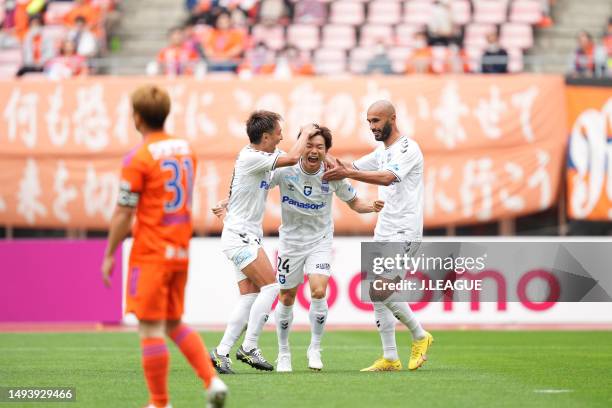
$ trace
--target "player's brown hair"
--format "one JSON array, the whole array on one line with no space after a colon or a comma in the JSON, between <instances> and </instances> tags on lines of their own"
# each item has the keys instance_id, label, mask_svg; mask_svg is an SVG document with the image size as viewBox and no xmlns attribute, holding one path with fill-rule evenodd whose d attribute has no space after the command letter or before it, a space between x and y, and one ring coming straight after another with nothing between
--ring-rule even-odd
<instances>
[{"instance_id":1,"label":"player's brown hair","mask_svg":"<svg viewBox=\"0 0 612 408\"><path fill-rule=\"evenodd\" d=\"M131 96L132 107L134 112L139 115L147 127L153 130L159 130L163 129L165 121L170 111L170 97L166 91L154 85L144 85L135 90Z\"/></svg>"},{"instance_id":2,"label":"player's brown hair","mask_svg":"<svg viewBox=\"0 0 612 408\"><path fill-rule=\"evenodd\" d=\"M274 112L263 110L257 110L251 114L246 122L246 128L247 134L251 143L256 144L260 143L264 133L272 133L275 129L277 125L282 119L280 115Z\"/></svg>"}]
</instances>

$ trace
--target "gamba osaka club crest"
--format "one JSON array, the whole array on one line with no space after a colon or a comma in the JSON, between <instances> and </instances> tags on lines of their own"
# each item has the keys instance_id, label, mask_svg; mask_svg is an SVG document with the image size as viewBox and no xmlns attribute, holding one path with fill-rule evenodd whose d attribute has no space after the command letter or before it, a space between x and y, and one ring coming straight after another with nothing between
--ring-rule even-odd
<instances>
[{"instance_id":1,"label":"gamba osaka club crest","mask_svg":"<svg viewBox=\"0 0 612 408\"><path fill-rule=\"evenodd\" d=\"M304 185L303 191L305 196L310 196L312 193L312 186L310 185Z\"/></svg>"}]
</instances>

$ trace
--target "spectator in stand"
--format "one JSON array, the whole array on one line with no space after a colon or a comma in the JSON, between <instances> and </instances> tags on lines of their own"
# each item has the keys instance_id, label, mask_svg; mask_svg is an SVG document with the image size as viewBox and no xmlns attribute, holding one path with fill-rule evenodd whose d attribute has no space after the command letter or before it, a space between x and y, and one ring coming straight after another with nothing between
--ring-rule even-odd
<instances>
[{"instance_id":1,"label":"spectator in stand","mask_svg":"<svg viewBox=\"0 0 612 408\"><path fill-rule=\"evenodd\" d=\"M433 4L430 19L427 26L430 45L443 45L445 46L452 42L457 42L458 30L452 21L452 17L450 7L448 0L436 0Z\"/></svg>"},{"instance_id":2,"label":"spectator in stand","mask_svg":"<svg viewBox=\"0 0 612 408\"><path fill-rule=\"evenodd\" d=\"M287 0L262 0L259 6L258 20L261 24L269 26L278 25L286 25L292 20L292 3Z\"/></svg>"},{"instance_id":3,"label":"spectator in stand","mask_svg":"<svg viewBox=\"0 0 612 408\"><path fill-rule=\"evenodd\" d=\"M301 24L310 24L321 25L326 22L327 12L325 4L319 0L302 0L295 3L294 16L294 22Z\"/></svg>"},{"instance_id":4,"label":"spectator in stand","mask_svg":"<svg viewBox=\"0 0 612 408\"><path fill-rule=\"evenodd\" d=\"M85 58L77 54L75 44L66 38L61 44L59 55L49 60L45 66L45 71L51 79L58 80L80 75L86 75L88 72L87 62Z\"/></svg>"},{"instance_id":5,"label":"spectator in stand","mask_svg":"<svg viewBox=\"0 0 612 408\"><path fill-rule=\"evenodd\" d=\"M577 39L578 43L578 46L573 56L573 60L572 65L573 65L572 74L575 76L584 76L589 77L593 76L596 68L595 61L595 44L592 35L586 31L581 31L578 35Z\"/></svg>"},{"instance_id":6,"label":"spectator in stand","mask_svg":"<svg viewBox=\"0 0 612 408\"><path fill-rule=\"evenodd\" d=\"M244 60L238 70L239 75L244 78L250 77L253 75L266 75L273 74L276 68L275 59L275 54L273 50L270 50L264 42L258 42L254 47L246 52Z\"/></svg>"},{"instance_id":7,"label":"spectator in stand","mask_svg":"<svg viewBox=\"0 0 612 408\"><path fill-rule=\"evenodd\" d=\"M88 27L97 35L99 33L101 20L101 12L99 8L92 5L86 0L74 0L75 5L74 8L67 13L64 17L65 26L72 27L76 26L78 17L84 18Z\"/></svg>"},{"instance_id":8,"label":"spectator in stand","mask_svg":"<svg viewBox=\"0 0 612 408\"><path fill-rule=\"evenodd\" d=\"M42 18L39 14L30 18L29 29L22 45L23 59L23 66L17 71L17 76L21 76L27 73L36 72L43 73L45 63L55 56L56 51L53 39L45 35Z\"/></svg>"},{"instance_id":9,"label":"spectator in stand","mask_svg":"<svg viewBox=\"0 0 612 408\"><path fill-rule=\"evenodd\" d=\"M231 27L231 18L229 13L225 11L219 14L215 23L215 28L211 30L206 34L203 47L209 71L230 71L235 72L240 61L240 59L246 47L248 39L246 34L242 30Z\"/></svg>"},{"instance_id":10,"label":"spectator in stand","mask_svg":"<svg viewBox=\"0 0 612 408\"><path fill-rule=\"evenodd\" d=\"M383 41L378 40L374 48L374 53L372 57L367 61L367 65L366 69L365 74L378 74L389 75L393 74L392 63L390 58L387 52L387 49Z\"/></svg>"},{"instance_id":11,"label":"spectator in stand","mask_svg":"<svg viewBox=\"0 0 612 408\"><path fill-rule=\"evenodd\" d=\"M199 59L198 53L185 42L182 28L176 27L170 30L168 35L169 41L169 45L163 49L158 53L157 62L158 68L157 72L167 75L174 75L193 74Z\"/></svg>"},{"instance_id":12,"label":"spectator in stand","mask_svg":"<svg viewBox=\"0 0 612 408\"><path fill-rule=\"evenodd\" d=\"M72 41L75 45L77 54L87 58L95 57L98 52L98 47L96 38L87 25L86 19L82 16L78 16L75 20L75 26L68 33L68 39Z\"/></svg>"},{"instance_id":13,"label":"spectator in stand","mask_svg":"<svg viewBox=\"0 0 612 408\"><path fill-rule=\"evenodd\" d=\"M612 76L612 18L610 18L607 25L606 29L603 35L602 42L602 76Z\"/></svg>"},{"instance_id":14,"label":"spectator in stand","mask_svg":"<svg viewBox=\"0 0 612 408\"><path fill-rule=\"evenodd\" d=\"M495 31L487 35L487 45L481 59L481 72L488 74L499 74L508 72L508 54L506 50L502 48L499 42L498 35Z\"/></svg>"},{"instance_id":15,"label":"spectator in stand","mask_svg":"<svg viewBox=\"0 0 612 408\"><path fill-rule=\"evenodd\" d=\"M414 34L413 45L414 49L406 64L406 74L422 73L433 73L432 66L432 50L427 41L427 35L423 32L418 32Z\"/></svg>"},{"instance_id":16,"label":"spectator in stand","mask_svg":"<svg viewBox=\"0 0 612 408\"><path fill-rule=\"evenodd\" d=\"M289 78L293 76L309 76L315 74L314 66L310 60L309 54L301 53L295 46L288 46L282 50L276 62L276 66L274 72L274 76L278 78Z\"/></svg>"}]
</instances>

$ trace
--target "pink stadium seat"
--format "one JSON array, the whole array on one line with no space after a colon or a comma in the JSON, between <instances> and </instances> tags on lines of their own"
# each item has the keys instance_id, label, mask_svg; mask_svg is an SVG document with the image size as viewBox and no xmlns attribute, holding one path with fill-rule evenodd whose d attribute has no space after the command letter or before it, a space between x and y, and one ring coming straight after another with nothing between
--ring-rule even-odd
<instances>
[{"instance_id":1,"label":"pink stadium seat","mask_svg":"<svg viewBox=\"0 0 612 408\"><path fill-rule=\"evenodd\" d=\"M333 1L330 6L330 23L337 24L341 24L360 25L364 22L365 18L364 4L356 1L341 0L339 1Z\"/></svg>"},{"instance_id":2,"label":"pink stadium seat","mask_svg":"<svg viewBox=\"0 0 612 408\"><path fill-rule=\"evenodd\" d=\"M527 49L533 46L534 41L533 38L533 31L531 26L527 24L517 23L507 23L502 25L500 35L500 44L507 49Z\"/></svg>"},{"instance_id":3,"label":"pink stadium seat","mask_svg":"<svg viewBox=\"0 0 612 408\"><path fill-rule=\"evenodd\" d=\"M63 1L57 2L56 1L48 3L47 10L44 17L45 24L49 25L56 24L63 24L63 17L75 6L74 2L67 2Z\"/></svg>"},{"instance_id":4,"label":"pink stadium seat","mask_svg":"<svg viewBox=\"0 0 612 408\"><path fill-rule=\"evenodd\" d=\"M356 37L355 28L351 25L331 25L326 25L322 27L322 46L326 48L340 49L347 50L356 46Z\"/></svg>"},{"instance_id":5,"label":"pink stadium seat","mask_svg":"<svg viewBox=\"0 0 612 408\"><path fill-rule=\"evenodd\" d=\"M483 53L483 48L479 47L465 47L465 56L468 60L466 62L471 73L472 72L479 72L481 65L481 60Z\"/></svg>"},{"instance_id":6,"label":"pink stadium seat","mask_svg":"<svg viewBox=\"0 0 612 408\"><path fill-rule=\"evenodd\" d=\"M542 18L542 11L541 6L537 0L514 0L511 6L510 17L510 21L518 23L537 24Z\"/></svg>"},{"instance_id":7,"label":"pink stadium seat","mask_svg":"<svg viewBox=\"0 0 612 408\"><path fill-rule=\"evenodd\" d=\"M307 25L298 24L294 25L290 25L287 30L287 42L301 50L313 50L319 46L319 28L315 25Z\"/></svg>"},{"instance_id":8,"label":"pink stadium seat","mask_svg":"<svg viewBox=\"0 0 612 408\"><path fill-rule=\"evenodd\" d=\"M507 50L509 58L508 71L512 73L522 72L524 68L524 64L523 53L521 49L509 49Z\"/></svg>"},{"instance_id":9,"label":"pink stadium seat","mask_svg":"<svg viewBox=\"0 0 612 408\"><path fill-rule=\"evenodd\" d=\"M452 18L454 23L460 25L464 25L470 22L471 18L471 11L470 4L468 0L453 0L450 4Z\"/></svg>"},{"instance_id":10,"label":"pink stadium seat","mask_svg":"<svg viewBox=\"0 0 612 408\"><path fill-rule=\"evenodd\" d=\"M500 24L506 21L507 1L505 0L475 0L474 5L475 9L474 16L474 22L486 24Z\"/></svg>"},{"instance_id":11,"label":"pink stadium seat","mask_svg":"<svg viewBox=\"0 0 612 408\"><path fill-rule=\"evenodd\" d=\"M386 45L391 45L393 42L393 30L391 26L385 25L364 25L361 31L360 46L371 46L376 44L382 41Z\"/></svg>"},{"instance_id":12,"label":"pink stadium seat","mask_svg":"<svg viewBox=\"0 0 612 408\"><path fill-rule=\"evenodd\" d=\"M317 74L328 75L334 75L346 73L346 54L343 50L321 48L315 51L314 56L315 70Z\"/></svg>"},{"instance_id":13,"label":"pink stadium seat","mask_svg":"<svg viewBox=\"0 0 612 408\"><path fill-rule=\"evenodd\" d=\"M399 46L409 47L413 47L414 39L414 34L421 31L424 31L426 28L421 25L405 24L401 24L396 26L396 44Z\"/></svg>"},{"instance_id":14,"label":"pink stadium seat","mask_svg":"<svg viewBox=\"0 0 612 408\"><path fill-rule=\"evenodd\" d=\"M466 28L465 32L464 47L476 47L483 48L487 45L486 37L490 32L494 32L496 28L494 25L486 24L469 24Z\"/></svg>"},{"instance_id":15,"label":"pink stadium seat","mask_svg":"<svg viewBox=\"0 0 612 408\"><path fill-rule=\"evenodd\" d=\"M426 25L429 21L431 16L432 10L432 3L427 0L411 0L406 2L404 6L404 22L412 24L421 25Z\"/></svg>"},{"instance_id":16,"label":"pink stadium seat","mask_svg":"<svg viewBox=\"0 0 612 408\"><path fill-rule=\"evenodd\" d=\"M282 26L278 25L274 26L257 25L253 27L252 34L252 39L254 44L260 42L264 42L269 48L274 50L278 50L282 49L285 45L284 30Z\"/></svg>"},{"instance_id":17,"label":"pink stadium seat","mask_svg":"<svg viewBox=\"0 0 612 408\"><path fill-rule=\"evenodd\" d=\"M407 47L394 47L388 50L388 54L391 60L392 64L392 68L395 73L404 73L406 70L406 63L408 59L412 53L411 49Z\"/></svg>"},{"instance_id":18,"label":"pink stadium seat","mask_svg":"<svg viewBox=\"0 0 612 408\"><path fill-rule=\"evenodd\" d=\"M367 68L367 64L373 53L372 49L369 47L358 47L354 48L350 51L349 62L349 72L357 74L363 74Z\"/></svg>"},{"instance_id":19,"label":"pink stadium seat","mask_svg":"<svg viewBox=\"0 0 612 408\"><path fill-rule=\"evenodd\" d=\"M393 25L400 22L402 5L399 0L374 0L369 4L368 13L368 23L373 24L388 24Z\"/></svg>"},{"instance_id":20,"label":"pink stadium seat","mask_svg":"<svg viewBox=\"0 0 612 408\"><path fill-rule=\"evenodd\" d=\"M432 49L432 64L431 64L433 72L438 73L444 73L446 69L446 66L448 58L448 51L447 47L443 46L433 46Z\"/></svg>"}]
</instances>

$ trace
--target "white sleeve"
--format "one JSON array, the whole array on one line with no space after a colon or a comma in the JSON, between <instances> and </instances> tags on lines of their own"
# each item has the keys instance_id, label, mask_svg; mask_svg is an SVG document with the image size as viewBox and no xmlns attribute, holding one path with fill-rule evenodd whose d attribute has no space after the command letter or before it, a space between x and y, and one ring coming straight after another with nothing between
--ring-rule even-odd
<instances>
[{"instance_id":1,"label":"white sleeve","mask_svg":"<svg viewBox=\"0 0 612 408\"><path fill-rule=\"evenodd\" d=\"M282 170L284 168L279 168L281 169L274 170L274 171L271 178L269 188L271 189L279 185L281 180L282 174L283 173Z\"/></svg>"},{"instance_id":2,"label":"white sleeve","mask_svg":"<svg viewBox=\"0 0 612 408\"><path fill-rule=\"evenodd\" d=\"M273 170L275 167L277 159L282 152L278 150L273 153L251 150L244 150L241 156L242 166L245 174L259 173Z\"/></svg>"},{"instance_id":3,"label":"white sleeve","mask_svg":"<svg viewBox=\"0 0 612 408\"><path fill-rule=\"evenodd\" d=\"M423 156L418 146L415 142L411 142L406 148L401 150L399 155L391 160L383 169L392 172L397 177L398 181L402 181L409 173L416 171L422 173L423 171Z\"/></svg>"},{"instance_id":4,"label":"white sleeve","mask_svg":"<svg viewBox=\"0 0 612 408\"><path fill-rule=\"evenodd\" d=\"M374 151L356 160L352 163L353 167L358 170L369 171L375 171L379 170L378 167L378 163L376 155L376 149Z\"/></svg>"},{"instance_id":5,"label":"white sleeve","mask_svg":"<svg viewBox=\"0 0 612 408\"><path fill-rule=\"evenodd\" d=\"M344 180L332 181L332 182L336 196L345 202L349 202L353 200L356 196L356 192L350 183L346 179L342 179Z\"/></svg>"}]
</instances>

